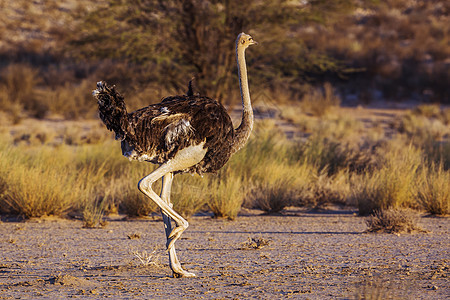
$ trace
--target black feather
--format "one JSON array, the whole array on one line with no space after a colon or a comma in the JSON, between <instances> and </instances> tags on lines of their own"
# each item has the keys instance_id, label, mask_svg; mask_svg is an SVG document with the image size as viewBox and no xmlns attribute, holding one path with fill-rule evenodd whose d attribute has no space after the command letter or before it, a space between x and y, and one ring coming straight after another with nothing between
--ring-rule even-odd
<instances>
[{"instance_id":1,"label":"black feather","mask_svg":"<svg viewBox=\"0 0 450 300\"><path fill-rule=\"evenodd\" d=\"M96 97L99 101L100 117L109 129L115 132L122 141L122 153L132 159L143 159L154 163L161 164L174 157L178 151L189 146L205 143L204 147L208 149L204 159L199 163L187 169L177 172L196 172L200 174L207 172L214 172L221 168L229 159L234 137L234 129L230 118L225 108L219 102L207 97L201 97L192 93L192 85L190 84L188 95L184 96L172 96L163 99L161 103L151 105L127 114L123 98L115 89L104 84L103 88L98 88ZM101 104L105 101L109 101L109 105Z\"/></svg>"}]
</instances>

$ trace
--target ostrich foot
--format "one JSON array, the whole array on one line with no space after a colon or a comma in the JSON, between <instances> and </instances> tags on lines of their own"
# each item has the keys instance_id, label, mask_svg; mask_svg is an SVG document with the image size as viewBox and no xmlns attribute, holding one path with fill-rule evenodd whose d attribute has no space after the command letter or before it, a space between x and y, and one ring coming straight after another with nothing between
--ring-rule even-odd
<instances>
[{"instance_id":1,"label":"ostrich foot","mask_svg":"<svg viewBox=\"0 0 450 300\"><path fill-rule=\"evenodd\" d=\"M181 269L181 271L173 272L173 277L175 278L179 278L184 277L189 278L196 277L196 275L195 274Z\"/></svg>"},{"instance_id":2,"label":"ostrich foot","mask_svg":"<svg viewBox=\"0 0 450 300\"><path fill-rule=\"evenodd\" d=\"M186 277L195 277L196 275L183 269L180 262L177 257L175 247L173 247L169 249L169 264L171 269L173 273L173 277L175 278Z\"/></svg>"},{"instance_id":3,"label":"ostrich foot","mask_svg":"<svg viewBox=\"0 0 450 300\"><path fill-rule=\"evenodd\" d=\"M190 277L196 277L196 275L183 269L175 253L175 248L171 248L169 251L170 267L173 272L173 278Z\"/></svg>"}]
</instances>

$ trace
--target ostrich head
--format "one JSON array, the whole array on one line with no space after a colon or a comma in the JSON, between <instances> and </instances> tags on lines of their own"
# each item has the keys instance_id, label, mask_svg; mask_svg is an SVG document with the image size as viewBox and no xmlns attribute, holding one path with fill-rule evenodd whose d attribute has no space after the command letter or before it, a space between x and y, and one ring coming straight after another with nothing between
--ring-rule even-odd
<instances>
[{"instance_id":1,"label":"ostrich head","mask_svg":"<svg viewBox=\"0 0 450 300\"><path fill-rule=\"evenodd\" d=\"M244 49L252 45L258 44L257 42L253 40L253 38L249 35L243 32L239 34L239 35L236 42L238 47L244 47Z\"/></svg>"}]
</instances>

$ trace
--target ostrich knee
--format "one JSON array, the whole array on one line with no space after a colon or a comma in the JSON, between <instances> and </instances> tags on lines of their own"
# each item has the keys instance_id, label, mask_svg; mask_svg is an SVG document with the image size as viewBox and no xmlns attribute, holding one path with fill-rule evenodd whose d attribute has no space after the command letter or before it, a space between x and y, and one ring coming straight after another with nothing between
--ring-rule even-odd
<instances>
[{"instance_id":1,"label":"ostrich knee","mask_svg":"<svg viewBox=\"0 0 450 300\"><path fill-rule=\"evenodd\" d=\"M147 194L148 190L151 189L152 183L150 183L144 178L138 182L138 188L142 193Z\"/></svg>"},{"instance_id":2,"label":"ostrich knee","mask_svg":"<svg viewBox=\"0 0 450 300\"><path fill-rule=\"evenodd\" d=\"M184 231L188 228L189 224L186 220L182 220L185 222L183 222L172 230L168 237L167 243L166 246L168 250L172 249L172 248L174 245L175 241L177 241L181 236Z\"/></svg>"}]
</instances>

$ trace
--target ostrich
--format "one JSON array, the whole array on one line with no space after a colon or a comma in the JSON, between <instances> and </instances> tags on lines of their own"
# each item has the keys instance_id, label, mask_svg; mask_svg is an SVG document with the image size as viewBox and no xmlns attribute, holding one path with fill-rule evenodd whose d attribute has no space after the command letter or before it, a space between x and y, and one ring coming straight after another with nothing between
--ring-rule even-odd
<instances>
[{"instance_id":1,"label":"ostrich","mask_svg":"<svg viewBox=\"0 0 450 300\"><path fill-rule=\"evenodd\" d=\"M145 161L160 165L154 171L139 181L138 186L139 190L151 199L161 208L167 241L166 246L168 250L170 267L174 277L192 277L196 275L183 269L177 257L174 244L188 226L188 222L174 210L169 198L174 174L184 172L199 173L214 172L218 170L229 160L230 156L244 146L250 135L253 125L253 115L248 84L245 57L245 49L251 45L257 44L250 35L241 32L236 39L236 51L241 94L243 109L242 121L238 128L234 129L231 119L226 110L221 104L210 98L193 94L191 82L186 95L165 97L160 103L145 107L131 113L127 113L123 97L116 91L115 87L101 81L97 83L97 89L92 92L98 103L100 117L108 129L115 132L116 139L121 141L122 154L132 160ZM162 185L160 197L153 191L152 184L162 177ZM175 222L175 226L172 230L171 219Z\"/></svg>"}]
</instances>

